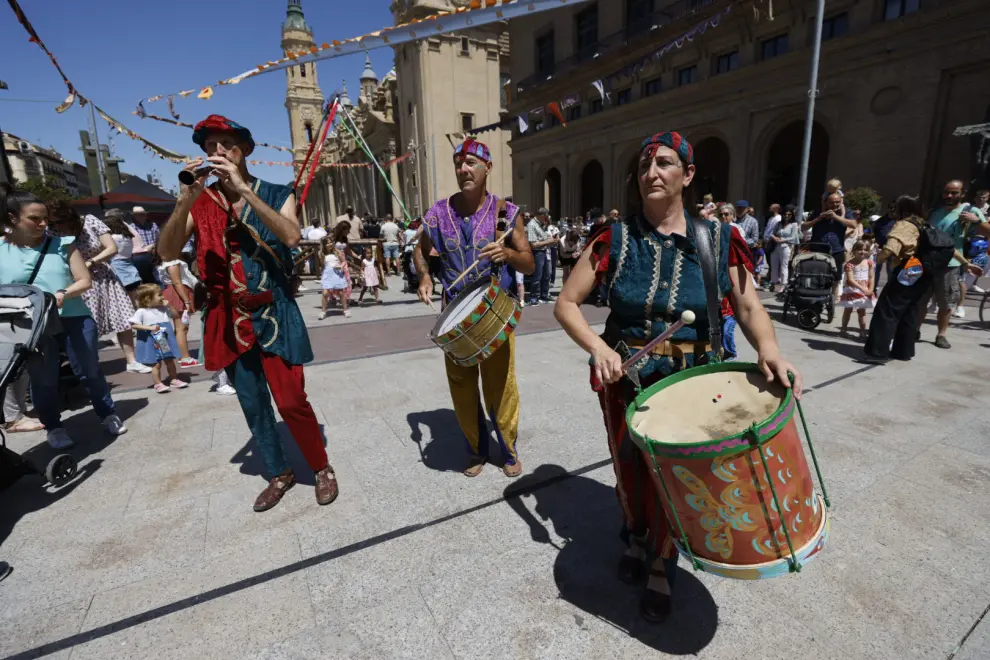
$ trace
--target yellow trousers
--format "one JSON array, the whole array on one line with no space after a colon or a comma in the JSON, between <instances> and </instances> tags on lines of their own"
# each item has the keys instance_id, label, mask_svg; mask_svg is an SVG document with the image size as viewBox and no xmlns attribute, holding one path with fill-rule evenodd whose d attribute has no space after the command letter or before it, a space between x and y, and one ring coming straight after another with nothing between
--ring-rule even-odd
<instances>
[{"instance_id":1,"label":"yellow trousers","mask_svg":"<svg viewBox=\"0 0 990 660\"><path fill-rule=\"evenodd\" d=\"M486 418L490 418L506 464L513 465L517 459L516 445L519 414L519 396L514 365L514 334L510 334L507 342L481 363L468 367L457 366L449 357L445 359L447 377L456 416L461 429L467 439L472 453L476 456L488 457L488 435ZM478 386L479 372L485 407L483 407Z\"/></svg>"}]
</instances>

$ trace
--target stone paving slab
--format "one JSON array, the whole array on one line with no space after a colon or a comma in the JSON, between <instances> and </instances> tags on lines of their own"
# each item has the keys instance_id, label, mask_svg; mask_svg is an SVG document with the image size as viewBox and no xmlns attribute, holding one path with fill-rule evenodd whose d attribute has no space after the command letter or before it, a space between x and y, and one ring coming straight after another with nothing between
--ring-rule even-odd
<instances>
[{"instance_id":1,"label":"stone paving slab","mask_svg":"<svg viewBox=\"0 0 990 660\"><path fill-rule=\"evenodd\" d=\"M324 364L307 369L308 386L341 484L341 497L330 507L317 507L300 452L291 444L288 452L302 479L276 509L257 515L249 507L264 483L235 399L209 394L205 379L167 396L121 389L117 399L132 431L116 440L105 435L87 407L69 413L83 474L58 492L26 477L0 495L0 556L16 569L0 586L0 655L15 657L110 658L590 658L866 658L950 658L990 658L990 633L983 615L990 602L990 576L983 565L990 534L990 452L982 413L990 402L982 365L990 334L958 322L950 334L950 352L923 343L914 362L872 367L855 362L857 342L835 336L835 327L811 333L778 324L781 347L802 370L809 390L804 405L833 502L831 540L822 555L796 575L758 582L731 581L683 569L677 575L675 614L663 627L647 626L636 615L638 592L614 580L619 514L598 405L587 386L587 358L558 331L519 335L516 355L522 403L519 446L527 474L511 482L492 465L474 480L459 475L464 446L449 404L441 356L435 348ZM39 434L17 434L7 442L40 463L50 456ZM529 318L551 314L549 308L536 308Z\"/></svg>"}]
</instances>

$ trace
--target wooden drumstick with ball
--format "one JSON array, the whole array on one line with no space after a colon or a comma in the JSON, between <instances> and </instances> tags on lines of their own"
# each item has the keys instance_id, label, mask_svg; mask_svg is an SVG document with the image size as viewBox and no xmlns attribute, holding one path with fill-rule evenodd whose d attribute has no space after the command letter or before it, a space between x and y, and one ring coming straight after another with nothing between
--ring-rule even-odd
<instances>
[{"instance_id":1,"label":"wooden drumstick with ball","mask_svg":"<svg viewBox=\"0 0 990 660\"><path fill-rule=\"evenodd\" d=\"M641 359L650 353L653 348L672 337L675 333L685 326L693 324L696 319L695 312L688 310L684 310L677 321L672 324L662 333L648 343L631 357L622 364L621 369L638 388L640 386L638 370L633 366Z\"/></svg>"}]
</instances>

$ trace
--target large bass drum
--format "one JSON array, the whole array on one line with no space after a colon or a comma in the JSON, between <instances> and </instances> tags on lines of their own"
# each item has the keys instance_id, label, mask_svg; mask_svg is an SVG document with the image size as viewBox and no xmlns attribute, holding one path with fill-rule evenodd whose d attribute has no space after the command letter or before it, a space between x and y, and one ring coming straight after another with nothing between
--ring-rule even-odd
<instances>
[{"instance_id":1,"label":"large bass drum","mask_svg":"<svg viewBox=\"0 0 990 660\"><path fill-rule=\"evenodd\" d=\"M825 545L829 529L826 501L816 490L795 422L796 402L790 389L768 381L756 364L733 362L700 366L671 375L640 393L627 409L627 424L632 437L653 463L652 477L661 497L679 551L699 569L730 578L761 579L793 572L815 557Z\"/></svg>"}]
</instances>

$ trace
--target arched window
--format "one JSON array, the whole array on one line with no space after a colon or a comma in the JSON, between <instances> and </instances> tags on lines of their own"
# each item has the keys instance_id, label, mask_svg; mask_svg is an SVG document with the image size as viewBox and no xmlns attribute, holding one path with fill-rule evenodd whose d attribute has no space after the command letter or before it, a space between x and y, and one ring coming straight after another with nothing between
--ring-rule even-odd
<instances>
[{"instance_id":1,"label":"arched window","mask_svg":"<svg viewBox=\"0 0 990 660\"><path fill-rule=\"evenodd\" d=\"M312 143L314 139L313 132L313 127L311 122L305 122L305 129L307 137L307 142Z\"/></svg>"},{"instance_id":2,"label":"arched window","mask_svg":"<svg viewBox=\"0 0 990 660\"><path fill-rule=\"evenodd\" d=\"M306 76L306 65L301 63L300 68L300 73L301 77L305 78Z\"/></svg>"}]
</instances>

